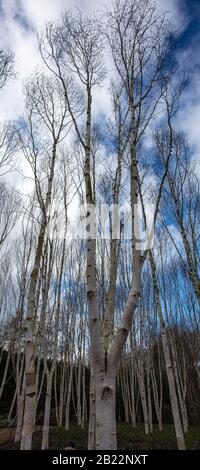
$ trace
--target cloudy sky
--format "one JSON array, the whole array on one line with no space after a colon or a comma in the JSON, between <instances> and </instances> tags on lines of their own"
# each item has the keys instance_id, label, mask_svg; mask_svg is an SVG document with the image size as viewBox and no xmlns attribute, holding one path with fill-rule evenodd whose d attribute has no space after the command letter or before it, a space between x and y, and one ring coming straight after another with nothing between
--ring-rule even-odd
<instances>
[{"instance_id":1,"label":"cloudy sky","mask_svg":"<svg viewBox=\"0 0 200 470\"><path fill-rule=\"evenodd\" d=\"M10 48L15 53L17 74L18 78L15 82L10 82L4 90L0 97L0 119L11 119L23 111L22 86L22 82L36 67L40 62L37 45L33 31L33 28L41 29L47 20L59 17L64 9L76 6L85 10L98 9L102 9L105 3L109 3L104 0L0 0L0 44ZM199 0L158 0L158 4L163 10L168 11L168 15L172 18L178 29L181 34L179 42L179 53L185 61L190 77L185 93L179 118L181 126L188 132L189 136L194 142L198 144L200 140L199 124L200 116L200 89L199 85L200 63L200 35L198 29L200 14L200 4ZM99 98L95 108L103 112L103 106L106 106L105 99Z\"/></svg>"},{"instance_id":2,"label":"cloudy sky","mask_svg":"<svg viewBox=\"0 0 200 470\"><path fill-rule=\"evenodd\" d=\"M58 19L63 10L76 6L86 11L103 9L104 5L108 5L109 0L4 0L0 0L0 47L10 48L15 53L15 67L17 75L16 79L9 82L0 94L0 121L15 119L22 115L24 106L22 88L24 80L38 67L42 66L39 54L34 29L41 30L49 19ZM197 170L200 175L200 88L199 84L200 80L200 0L158 0L159 7L164 10L173 21L178 33L177 53L184 62L188 77L187 85L182 96L180 110L177 117L178 127L186 132L189 140L195 147L194 157L198 163ZM20 162L19 169L8 176L10 183L15 185L19 191L27 197L31 187L30 181L31 171L27 161ZM107 113L108 103L106 86L97 91L93 100L95 113ZM73 219L75 200L70 211ZM18 228L14 231L18 234Z\"/></svg>"},{"instance_id":3,"label":"cloudy sky","mask_svg":"<svg viewBox=\"0 0 200 470\"><path fill-rule=\"evenodd\" d=\"M10 82L3 90L0 95L0 120L14 119L18 116L23 114L23 101L22 86L23 82L40 63L40 59L38 51L37 44L33 30L43 28L47 20L58 18L64 9L76 6L87 11L93 9L102 9L109 0L68 0L0 0L0 46L8 47L15 53L15 57L17 77L16 80ZM178 123L180 128L186 131L191 142L200 148L200 88L199 84L200 72L200 33L199 29L200 11L200 0L157 0L161 9L167 11L170 18L172 18L179 32L178 48L177 52L182 58L186 66L189 79L182 98L181 107L178 117ZM99 90L96 96L95 109L100 113L105 111L107 106L106 92L105 87L103 90Z\"/></svg>"}]
</instances>

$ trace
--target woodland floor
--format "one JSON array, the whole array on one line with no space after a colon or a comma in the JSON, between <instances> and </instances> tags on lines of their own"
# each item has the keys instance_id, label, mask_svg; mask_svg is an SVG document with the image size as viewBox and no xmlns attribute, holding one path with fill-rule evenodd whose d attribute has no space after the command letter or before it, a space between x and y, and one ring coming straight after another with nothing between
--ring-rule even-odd
<instances>
[{"instance_id":1,"label":"woodland floor","mask_svg":"<svg viewBox=\"0 0 200 470\"><path fill-rule=\"evenodd\" d=\"M134 429L130 424L120 423L118 426L118 449L135 450L170 450L177 449L174 430L172 425L165 425L163 432L159 432L157 426L154 426L154 430L153 434L145 435L143 426L138 426ZM71 424L69 432L63 429L65 428L51 427L50 432L50 443L49 448L53 450L64 450L69 444L69 442L74 442L77 449L87 449L87 430L82 430L76 424ZM196 426L190 426L189 430L186 436L186 445L188 450L200 450L200 428ZM41 449L42 432L36 432L33 441L33 449ZM12 442L8 442L1 445L0 449L5 449L14 450L20 447Z\"/></svg>"}]
</instances>

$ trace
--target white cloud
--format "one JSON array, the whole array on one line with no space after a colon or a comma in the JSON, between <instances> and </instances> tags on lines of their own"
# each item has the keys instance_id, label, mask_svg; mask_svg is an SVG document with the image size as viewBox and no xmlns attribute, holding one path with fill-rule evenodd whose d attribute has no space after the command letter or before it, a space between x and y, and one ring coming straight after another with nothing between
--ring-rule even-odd
<instances>
[{"instance_id":1,"label":"white cloud","mask_svg":"<svg viewBox=\"0 0 200 470\"><path fill-rule=\"evenodd\" d=\"M38 51L36 39L31 26L41 29L49 19L57 19L65 8L77 6L84 10L101 9L109 3L103 0L2 0L0 4L0 16L2 16L0 26L0 43L11 48L15 54L17 79L8 84L0 95L0 119L14 119L23 112L23 104L22 83L24 79L30 75L41 61ZM190 136L195 142L199 141L199 132L200 104L200 93L198 87L198 74L193 79L192 84L185 96L185 103L179 117L182 128L186 130ZM158 0L158 4L164 11L168 10L171 17L173 18L180 29L186 24L188 20L180 6L180 0ZM106 112L110 109L110 102L106 86L100 88L96 88L93 101L94 111L94 116Z\"/></svg>"},{"instance_id":2,"label":"white cloud","mask_svg":"<svg viewBox=\"0 0 200 470\"><path fill-rule=\"evenodd\" d=\"M187 53L190 66L190 70L192 70L192 73L190 73L188 85L186 87L183 93L181 100L181 104L177 119L178 125L186 134L190 142L200 148L200 98L199 75L199 64L195 64L193 60L191 55L192 51L188 50ZM197 58L199 55L199 46L195 51Z\"/></svg>"},{"instance_id":3,"label":"white cloud","mask_svg":"<svg viewBox=\"0 0 200 470\"><path fill-rule=\"evenodd\" d=\"M166 12L169 19L171 19L176 27L180 31L184 29L189 20L188 16L186 14L185 9L183 4L183 0L158 0L157 2L160 9L161 9Z\"/></svg>"},{"instance_id":4,"label":"white cloud","mask_svg":"<svg viewBox=\"0 0 200 470\"><path fill-rule=\"evenodd\" d=\"M28 19L32 22L35 27L40 27L44 26L45 22L49 20L58 18L65 7L67 8L73 4L73 2L69 0L31 0L21 0L24 12L26 13Z\"/></svg>"},{"instance_id":5,"label":"white cloud","mask_svg":"<svg viewBox=\"0 0 200 470\"><path fill-rule=\"evenodd\" d=\"M22 100L21 81L28 76L41 62L38 50L35 36L31 28L42 28L49 19L58 19L64 9L78 6L84 10L101 9L106 5L105 0L6 0L2 0L0 14L1 18L0 37L1 44L12 49L15 54L16 62L16 70L18 74L18 80L9 84L4 92L0 97L1 109L0 114L1 118L6 118L11 119L20 111ZM179 22L183 15L178 12L178 1L167 0L167 2L163 0L159 0L158 4L165 10L169 9L171 15ZM107 110L108 103L108 99L103 89L98 89L95 93L96 105L101 113Z\"/></svg>"}]
</instances>

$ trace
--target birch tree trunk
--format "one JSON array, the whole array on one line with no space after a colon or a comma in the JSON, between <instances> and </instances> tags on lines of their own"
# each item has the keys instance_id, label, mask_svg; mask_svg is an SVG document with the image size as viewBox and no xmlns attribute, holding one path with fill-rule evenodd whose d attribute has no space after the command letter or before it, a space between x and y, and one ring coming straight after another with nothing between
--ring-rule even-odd
<instances>
[{"instance_id":1,"label":"birch tree trunk","mask_svg":"<svg viewBox=\"0 0 200 470\"><path fill-rule=\"evenodd\" d=\"M24 375L21 392L18 393L17 400L17 423L15 435L15 442L20 442L21 440L22 430L24 411L25 393L25 377Z\"/></svg>"},{"instance_id":2,"label":"birch tree trunk","mask_svg":"<svg viewBox=\"0 0 200 470\"><path fill-rule=\"evenodd\" d=\"M96 405L96 434L95 438L96 442L96 450L104 450L106 449L113 450L117 448L116 423L116 373L114 369L110 370L108 369L106 375L103 370L99 370L95 377Z\"/></svg>"},{"instance_id":3,"label":"birch tree trunk","mask_svg":"<svg viewBox=\"0 0 200 470\"><path fill-rule=\"evenodd\" d=\"M159 431L163 431L162 416L162 390L161 388L160 395L160 402L159 400L158 389L156 381L155 371L153 367L151 367L151 377L153 396L154 400L154 404L156 412L157 419L158 421ZM162 388L162 384L161 382L161 386Z\"/></svg>"},{"instance_id":4,"label":"birch tree trunk","mask_svg":"<svg viewBox=\"0 0 200 470\"><path fill-rule=\"evenodd\" d=\"M73 372L73 362L70 367L69 381L68 386L67 394L66 405L65 422L65 430L69 430L69 414L70 410L71 394L72 390Z\"/></svg>"},{"instance_id":5,"label":"birch tree trunk","mask_svg":"<svg viewBox=\"0 0 200 470\"><path fill-rule=\"evenodd\" d=\"M54 374L50 373L49 374L47 377L47 387L46 391L45 408L44 423L43 427L42 440L42 450L48 449L49 443L49 427L50 419L51 405L52 385L53 375Z\"/></svg>"},{"instance_id":6,"label":"birch tree trunk","mask_svg":"<svg viewBox=\"0 0 200 470\"><path fill-rule=\"evenodd\" d=\"M161 330L161 334L165 363L168 382L170 395L170 399L175 429L178 448L180 450L185 450L185 443L183 430L181 420L179 408L178 398L177 396L175 380L170 353L169 345L169 341L167 335L167 331L162 313L162 309L159 296L159 291L157 279L156 268L152 253L150 253L150 261L152 270L155 296L155 300L159 317Z\"/></svg>"},{"instance_id":7,"label":"birch tree trunk","mask_svg":"<svg viewBox=\"0 0 200 470\"><path fill-rule=\"evenodd\" d=\"M46 221L41 224L41 226L38 241L33 270L32 269L29 291L26 324L25 366L25 402L23 423L21 443L21 450L26 450L31 449L32 443L34 409L36 396L35 381L35 358L34 335L34 323L35 301L36 289L43 246L46 226Z\"/></svg>"},{"instance_id":8,"label":"birch tree trunk","mask_svg":"<svg viewBox=\"0 0 200 470\"><path fill-rule=\"evenodd\" d=\"M96 440L95 438L96 432L95 434L96 424L96 395L95 382L95 378L93 369L91 364L90 373L90 384L89 405L89 420L88 441L88 450L94 450L95 448L95 444Z\"/></svg>"},{"instance_id":9,"label":"birch tree trunk","mask_svg":"<svg viewBox=\"0 0 200 470\"><path fill-rule=\"evenodd\" d=\"M145 430L145 434L148 434L149 432L149 418L147 404L146 390L145 386L144 375L144 369L143 364L141 359L139 357L138 362L138 379L140 394L141 401L143 413Z\"/></svg>"}]
</instances>

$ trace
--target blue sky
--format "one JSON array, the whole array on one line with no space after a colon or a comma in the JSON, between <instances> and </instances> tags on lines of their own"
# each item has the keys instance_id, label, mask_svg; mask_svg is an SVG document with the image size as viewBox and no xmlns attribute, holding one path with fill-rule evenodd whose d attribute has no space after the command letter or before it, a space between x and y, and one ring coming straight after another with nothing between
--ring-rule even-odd
<instances>
[{"instance_id":1,"label":"blue sky","mask_svg":"<svg viewBox=\"0 0 200 470\"><path fill-rule=\"evenodd\" d=\"M9 119L14 119L23 114L24 104L22 90L23 81L38 67L42 65L38 51L36 39L32 27L39 29L44 27L46 20L59 18L63 9L76 5L86 10L101 9L105 3L108 4L108 0L62 0L0 0L0 45L8 47L15 52L17 79L10 82L0 95L0 120ZM199 161L200 133L200 88L199 84L200 74L200 0L158 0L159 7L168 12L168 16L173 19L174 24L178 32L176 53L184 62L188 76L187 86L181 100L181 107L177 118L179 129L185 131L191 143L196 146L195 158ZM94 105L94 112L101 116L108 111L109 107L107 88L96 89L93 101ZM30 181L16 174L16 181L24 193L30 188ZM23 167L23 175L30 176L30 169L25 161ZM199 176L200 174L200 163L199 165Z\"/></svg>"},{"instance_id":2,"label":"blue sky","mask_svg":"<svg viewBox=\"0 0 200 470\"><path fill-rule=\"evenodd\" d=\"M190 46L190 45L198 40L200 32L199 24L200 18L200 4L199 0L180 0L178 1L179 9L183 11L184 11L185 16L186 20L184 29L181 34L179 38L178 44L180 49L184 49Z\"/></svg>"},{"instance_id":3,"label":"blue sky","mask_svg":"<svg viewBox=\"0 0 200 470\"><path fill-rule=\"evenodd\" d=\"M69 8L76 5L86 10L97 9L102 9L103 5L109 1L100 0L0 0L0 44L9 47L15 52L16 58L16 67L18 75L18 80L9 84L3 95L0 96L0 118L12 118L18 113L22 103L21 84L21 80L25 79L40 63L39 53L38 55L36 40L32 31L32 26L39 29L43 27L48 19L53 19L59 17L64 8ZM200 109L198 105L200 94L197 87L200 59L200 36L199 30L200 10L200 0L158 0L158 5L164 10L168 12L169 17L171 17L179 33L177 48L178 53L183 56L190 78L189 88L186 94L186 98L188 102L187 114L191 108L195 123L195 127L191 125L191 120L182 122L182 115L180 118L183 129L187 131L187 126L191 137L197 144L198 138L198 134L197 121L200 117ZM100 93L96 98L96 104L95 108L102 114L107 109L107 101L106 96ZM194 101L197 103L194 107Z\"/></svg>"}]
</instances>

